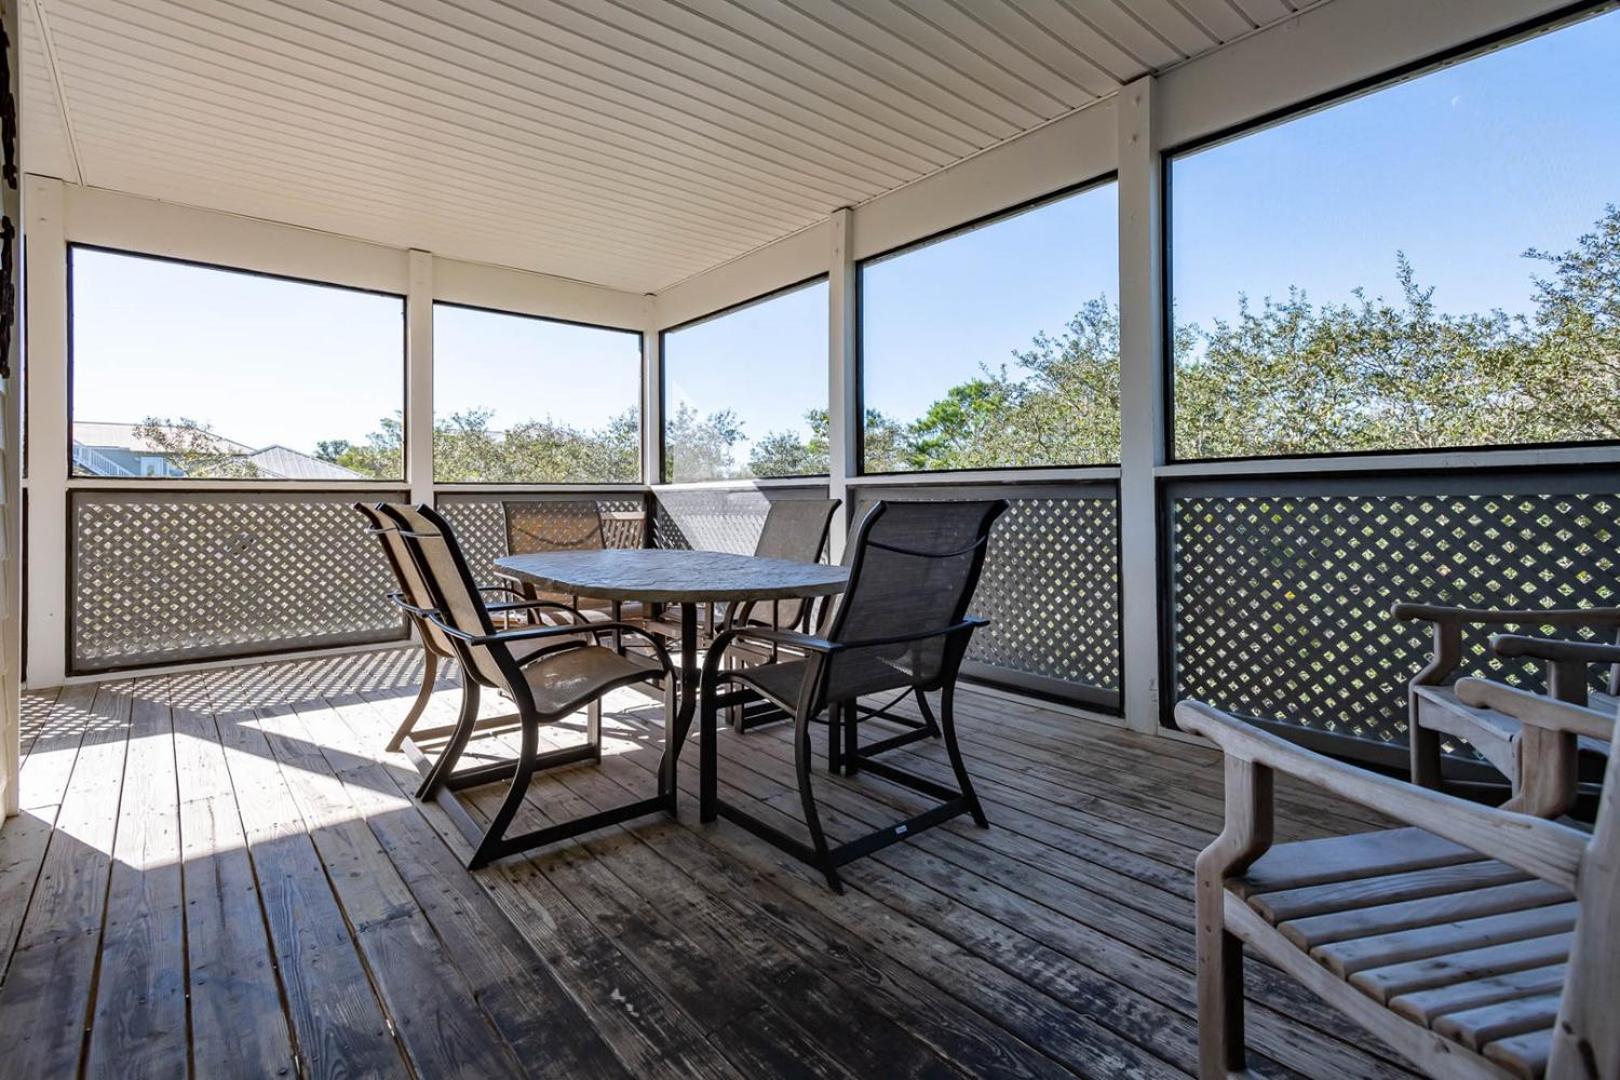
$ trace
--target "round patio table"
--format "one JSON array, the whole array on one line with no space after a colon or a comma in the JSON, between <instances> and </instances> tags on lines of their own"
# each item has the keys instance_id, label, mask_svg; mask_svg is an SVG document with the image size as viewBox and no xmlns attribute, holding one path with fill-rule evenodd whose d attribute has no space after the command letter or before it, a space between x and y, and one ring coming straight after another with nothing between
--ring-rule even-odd
<instances>
[{"instance_id":1,"label":"round patio table","mask_svg":"<svg viewBox=\"0 0 1620 1080\"><path fill-rule=\"evenodd\" d=\"M844 591L848 576L847 567L714 552L665 549L610 549L591 551L544 552L496 558L494 565L501 576L536 586L545 591L611 601L674 605L680 608L678 701L671 731L675 752L664 756L669 772L662 782L673 786L678 755L695 714L698 676L698 609L703 603L797 599L833 595Z\"/></svg>"}]
</instances>

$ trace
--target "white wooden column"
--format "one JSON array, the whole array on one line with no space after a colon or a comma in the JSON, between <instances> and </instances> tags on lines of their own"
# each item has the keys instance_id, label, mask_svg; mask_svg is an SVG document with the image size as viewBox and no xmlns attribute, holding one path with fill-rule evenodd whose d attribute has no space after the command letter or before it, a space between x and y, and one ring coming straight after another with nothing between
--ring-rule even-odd
<instances>
[{"instance_id":1,"label":"white wooden column","mask_svg":"<svg viewBox=\"0 0 1620 1080\"><path fill-rule=\"evenodd\" d=\"M1155 470L1164 460L1164 423L1162 241L1163 218L1161 161L1153 123L1155 79L1148 76L1124 87L1119 98L1118 156L1122 445L1120 493L1121 569L1123 596L1123 704L1127 727L1150 732L1159 729L1159 667L1158 584L1159 580Z\"/></svg>"},{"instance_id":2,"label":"white wooden column","mask_svg":"<svg viewBox=\"0 0 1620 1080\"><path fill-rule=\"evenodd\" d=\"M405 474L412 503L433 503L434 363L434 336L433 329L434 261L431 253L412 249L408 254L408 271L406 301L406 395L404 415L405 452Z\"/></svg>"},{"instance_id":3,"label":"white wooden column","mask_svg":"<svg viewBox=\"0 0 1620 1080\"><path fill-rule=\"evenodd\" d=\"M662 341L653 296L649 294L646 298L644 328L642 336L643 367L642 394L642 441L643 483L650 486L663 483L663 360L661 348Z\"/></svg>"},{"instance_id":4,"label":"white wooden column","mask_svg":"<svg viewBox=\"0 0 1620 1080\"><path fill-rule=\"evenodd\" d=\"M849 479L860 474L859 456L861 428L857 330L857 276L852 243L853 213L848 207L835 211L828 220L829 246L828 438L829 442L829 496L843 501L829 537L830 558L840 560L853 513Z\"/></svg>"},{"instance_id":5,"label":"white wooden column","mask_svg":"<svg viewBox=\"0 0 1620 1080\"><path fill-rule=\"evenodd\" d=\"M6 360L10 374L0 386L0 818L15 815L19 809L18 775L20 754L21 622L21 406L22 312L14 307L7 315L13 320ZM22 39L15 2L0 4L0 15L8 44L6 57L13 100L20 99L18 42ZM16 184L0 181L0 210L18 234L22 227L20 190ZM13 284L20 295L23 288L20 235L14 234L6 254L15 268Z\"/></svg>"},{"instance_id":6,"label":"white wooden column","mask_svg":"<svg viewBox=\"0 0 1620 1080\"><path fill-rule=\"evenodd\" d=\"M71 438L68 421L67 255L62 184L57 179L25 177L24 204L28 286L26 294L28 409L27 439L28 453L28 643L27 680L31 686L59 686L66 672L67 482Z\"/></svg>"}]
</instances>

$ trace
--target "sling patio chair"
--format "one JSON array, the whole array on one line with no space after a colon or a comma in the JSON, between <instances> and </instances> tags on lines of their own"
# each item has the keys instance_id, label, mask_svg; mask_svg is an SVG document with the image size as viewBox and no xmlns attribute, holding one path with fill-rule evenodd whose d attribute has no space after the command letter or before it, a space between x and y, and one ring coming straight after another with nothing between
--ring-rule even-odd
<instances>
[{"instance_id":1,"label":"sling patio chair","mask_svg":"<svg viewBox=\"0 0 1620 1080\"><path fill-rule=\"evenodd\" d=\"M1481 610L1399 602L1392 610L1394 618L1432 623L1434 646L1430 662L1414 677L1409 686L1409 739L1412 781L1426 788L1441 788L1441 737L1447 735L1465 741L1508 778L1512 794L1506 808L1551 818L1569 811L1579 791L1575 775L1579 753L1607 757L1607 744L1587 739L1577 744L1577 754L1566 761L1558 753L1552 736L1497 709L1471 707L1460 700L1452 684L1463 659L1463 630L1470 626L1549 626L1596 631L1613 638L1620 632L1620 608L1521 610ZM1620 662L1609 668L1607 694L1588 690L1589 664L1606 662L1601 642L1558 641L1514 635L1498 635L1490 640L1498 655L1539 659L1545 663L1547 694L1558 700L1611 713L1620 702ZM1526 762L1538 762L1544 771L1537 776L1526 772Z\"/></svg>"},{"instance_id":2,"label":"sling patio chair","mask_svg":"<svg viewBox=\"0 0 1620 1080\"><path fill-rule=\"evenodd\" d=\"M1196 860L1196 886L1200 1075L1207 1079L1241 1073L1245 1067L1243 949L1247 945L1426 1072L1439 1077L1620 1078L1620 852L1620 764L1611 757L1593 833L1554 820L1483 805L1362 770L1307 750L1198 701L1183 701L1175 707L1178 726L1213 740L1225 754L1225 822L1223 832ZM1578 737L1612 742L1617 718L1502 684L1468 677L1455 684L1458 698L1468 706L1495 708L1573 754ZM1273 785L1279 772L1401 823L1383 831L1273 845Z\"/></svg>"},{"instance_id":3,"label":"sling patio chair","mask_svg":"<svg viewBox=\"0 0 1620 1080\"><path fill-rule=\"evenodd\" d=\"M351 505L367 522L367 531L378 537L387 563L399 589L389 596L391 600L404 600L408 606L402 606L423 650L423 677L417 697L386 746L389 752L399 751L408 739L419 744L449 736L454 726L414 731L432 696L442 664L457 660L455 647L443 631L415 611L429 609L433 606L426 584L398 533L396 524L375 507L356 503ZM487 605L492 613L500 614L528 607L521 593L509 586L479 586L480 595L506 595L512 600ZM517 654L521 659L539 647L537 643L518 647ZM484 727L494 727L502 717L479 722Z\"/></svg>"},{"instance_id":4,"label":"sling patio chair","mask_svg":"<svg viewBox=\"0 0 1620 1080\"><path fill-rule=\"evenodd\" d=\"M617 533L631 527L636 533L634 547L644 544L647 528L645 511L604 511L597 501L565 500L506 500L502 503L507 555L568 551L599 551L608 548L610 529ZM643 620L646 614L642 605L551 594L542 595L531 583L515 585L527 599L567 600L577 622ZM529 614L529 622L545 621L547 615L543 609ZM622 635L615 636L615 648L622 650Z\"/></svg>"},{"instance_id":5,"label":"sling patio chair","mask_svg":"<svg viewBox=\"0 0 1620 1080\"><path fill-rule=\"evenodd\" d=\"M648 814L677 812L672 770L680 745L672 720L674 675L667 652L657 638L630 624L610 622L553 626L529 625L499 630L468 570L466 561L448 523L429 506L378 504L379 511L393 522L426 587L432 606L414 604L397 596L398 606L438 630L452 645L463 672L464 698L454 732L437 762L414 760L424 777L421 799L437 799L474 847L468 869L477 869L496 859ZM506 835L536 770L601 758L601 700L611 690L651 682L665 688L666 744L656 795L515 836ZM476 727L480 686L502 691L516 705L521 743L517 758L454 770ZM481 830L455 796L457 790L509 779L511 786L486 829ZM585 744L540 753L540 727L572 716L582 708L587 711ZM617 633L644 637L652 656L621 654L599 642ZM556 606L552 600L525 603Z\"/></svg>"},{"instance_id":6,"label":"sling patio chair","mask_svg":"<svg viewBox=\"0 0 1620 1080\"><path fill-rule=\"evenodd\" d=\"M981 826L988 825L962 758L955 735L953 703L957 673L973 632L987 621L965 614L981 572L992 524L1009 504L997 500L950 502L877 502L855 531L847 591L838 600L823 638L787 629L739 628L721 632L705 659L701 685L702 763L701 808L704 822L721 815L821 870L832 889L842 892L838 866L966 812ZM797 784L811 843L807 844L717 798L717 711L766 699L793 717ZM842 755L850 775L861 769L941 801L925 813L831 848L820 823L811 783L811 723L828 722L834 738L840 730L847 738ZM958 786L955 790L873 758L891 746L885 741L860 748L855 725L840 723L862 696L894 691L940 694L939 725ZM800 652L803 659L732 669L721 666L730 643L742 634Z\"/></svg>"}]
</instances>

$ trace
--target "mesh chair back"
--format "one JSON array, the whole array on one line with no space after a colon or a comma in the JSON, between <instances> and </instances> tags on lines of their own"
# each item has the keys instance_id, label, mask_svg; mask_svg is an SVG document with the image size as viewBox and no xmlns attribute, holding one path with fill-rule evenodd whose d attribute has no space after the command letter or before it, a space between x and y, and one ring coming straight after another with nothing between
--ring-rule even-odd
<instances>
[{"instance_id":1,"label":"mesh chair back","mask_svg":"<svg viewBox=\"0 0 1620 1080\"><path fill-rule=\"evenodd\" d=\"M848 643L910 636L947 628L961 621L976 589L993 523L1008 506L1005 500L947 502L877 502L856 529L849 585L836 608L827 636L833 642ZM842 700L857 694L904 686L932 688L947 674L950 642L942 635L917 641L847 648L832 656L824 700Z\"/></svg>"},{"instance_id":2,"label":"mesh chair back","mask_svg":"<svg viewBox=\"0 0 1620 1080\"><path fill-rule=\"evenodd\" d=\"M566 501L505 501L503 505L508 555L517 555L541 552L576 550L601 550L606 546L602 518L596 502Z\"/></svg>"},{"instance_id":3,"label":"mesh chair back","mask_svg":"<svg viewBox=\"0 0 1620 1080\"><path fill-rule=\"evenodd\" d=\"M832 515L841 502L836 499L782 499L771 503L754 552L756 556L810 563L818 562L825 546Z\"/></svg>"},{"instance_id":4,"label":"mesh chair back","mask_svg":"<svg viewBox=\"0 0 1620 1080\"><path fill-rule=\"evenodd\" d=\"M832 517L841 501L836 499L790 499L771 502L754 552L756 556L810 563L818 562L825 547ZM792 627L799 624L810 601L802 599L778 601L773 608L768 604L757 605L752 621L770 621L772 616L781 627Z\"/></svg>"},{"instance_id":5,"label":"mesh chair back","mask_svg":"<svg viewBox=\"0 0 1620 1080\"><path fill-rule=\"evenodd\" d=\"M398 535L410 553L432 597L432 606L446 623L464 632L475 635L489 635L495 629L450 526L439 514L425 505L414 507L403 504L379 504L379 508L399 526ZM507 681L491 647L462 645L458 651L473 675L486 685L505 686Z\"/></svg>"},{"instance_id":6,"label":"mesh chair back","mask_svg":"<svg viewBox=\"0 0 1620 1080\"><path fill-rule=\"evenodd\" d=\"M433 597L416 564L399 533L397 524L377 508L355 503L353 507L365 517L372 530L379 538L387 560L402 594L407 603L420 608L436 608ZM456 655L453 644L441 630L426 620L412 620L417 622L427 647L441 656L452 658Z\"/></svg>"}]
</instances>

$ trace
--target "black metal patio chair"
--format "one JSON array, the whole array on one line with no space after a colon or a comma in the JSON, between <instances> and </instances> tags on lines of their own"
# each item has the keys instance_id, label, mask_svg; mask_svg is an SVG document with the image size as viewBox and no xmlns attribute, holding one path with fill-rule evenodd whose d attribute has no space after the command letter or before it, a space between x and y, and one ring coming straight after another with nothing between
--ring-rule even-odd
<instances>
[{"instance_id":1,"label":"black metal patio chair","mask_svg":"<svg viewBox=\"0 0 1620 1080\"><path fill-rule=\"evenodd\" d=\"M672 717L673 669L661 641L634 625L612 622L553 626L530 625L498 630L473 580L449 524L429 507L378 503L378 510L394 524L431 597L431 608L396 597L400 607L435 628L451 643L463 672L464 694L462 709L450 741L436 762L415 761L425 778L420 798L436 798L475 847L468 869L476 869L499 858L655 812L676 813L672 763L679 750ZM616 688L662 681L666 700L666 749L656 795L515 836L506 834L536 770L601 758L601 698ZM500 690L514 702L521 733L517 758L454 770L477 725L479 686ZM509 778L510 788L486 829L481 830L455 796L456 791ZM586 743L540 753L539 728L580 711L587 709ZM633 634L645 639L652 656L624 655L600 644L602 636ZM507 610L559 604L545 600L505 606Z\"/></svg>"},{"instance_id":2,"label":"black metal patio chair","mask_svg":"<svg viewBox=\"0 0 1620 1080\"><path fill-rule=\"evenodd\" d=\"M780 499L771 503L753 554L757 557L773 558L808 563L818 562L826 548L832 518L842 501L838 499ZM810 599L791 599L763 603L745 602L728 605L722 615L721 629L750 625L763 625L780 629L808 629L814 606Z\"/></svg>"},{"instance_id":3,"label":"black metal patio chair","mask_svg":"<svg viewBox=\"0 0 1620 1080\"><path fill-rule=\"evenodd\" d=\"M965 615L981 571L992 525L1009 504L1004 500L952 502L877 502L862 520L853 539L848 589L837 601L824 637L783 629L738 628L721 633L706 658L701 682L702 780L700 795L703 821L723 816L821 870L834 891L843 891L837 867L961 814L970 814L980 826L988 825L963 761L955 736L953 702L957 673L973 632L987 620ZM720 709L766 699L793 716L797 783L811 843L806 844L717 797L717 717ZM810 724L825 721L848 736L842 755L849 775L863 770L941 801L912 818L830 848L816 810L811 780ZM887 740L859 747L856 726L841 721L863 696L893 691L940 694L939 726L958 786L956 790L873 758L895 744ZM804 659L730 670L721 667L729 643L742 634L800 651Z\"/></svg>"},{"instance_id":4,"label":"black metal patio chair","mask_svg":"<svg viewBox=\"0 0 1620 1080\"><path fill-rule=\"evenodd\" d=\"M386 746L389 752L398 751L409 738L424 741L449 735L452 728L415 729L431 698L442 665L457 660L454 645L441 629L414 611L433 607L427 586L398 533L396 524L376 508L355 502L352 506L367 522L367 531L378 537L387 563L399 589L390 599L403 599L407 617L423 650L423 676L418 695ZM487 605L490 611L500 613L518 606L525 598L511 586L478 586L480 594L508 595L515 601Z\"/></svg>"}]
</instances>

